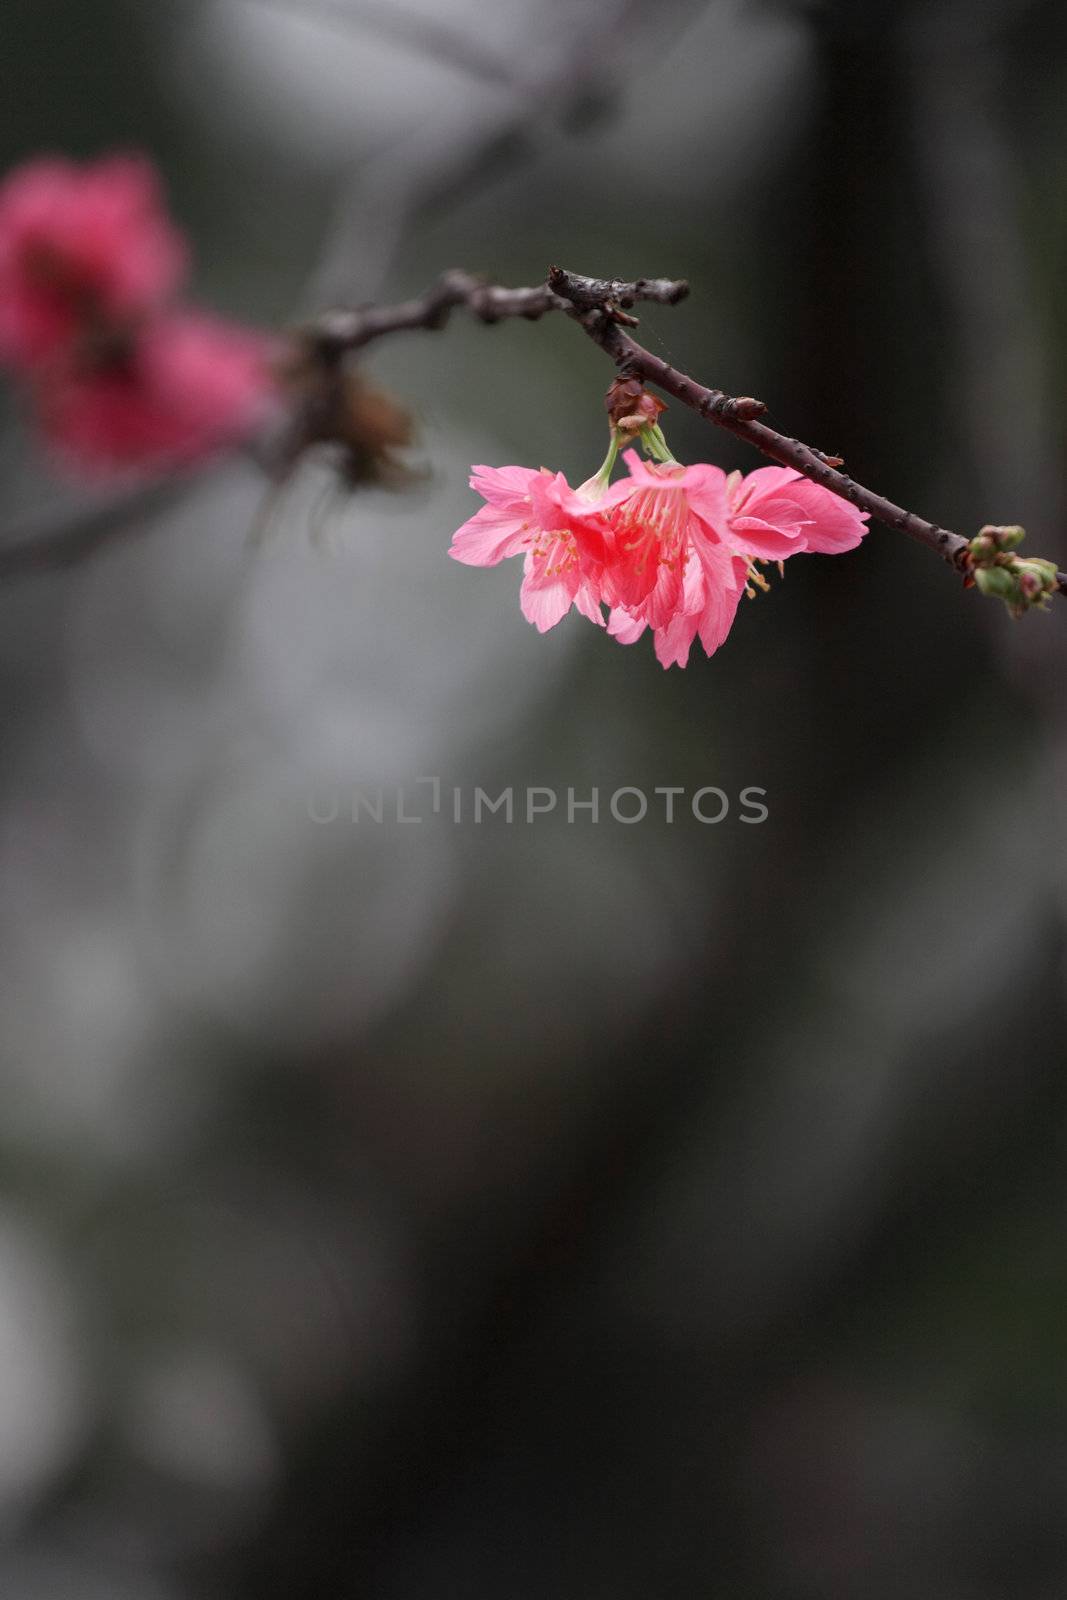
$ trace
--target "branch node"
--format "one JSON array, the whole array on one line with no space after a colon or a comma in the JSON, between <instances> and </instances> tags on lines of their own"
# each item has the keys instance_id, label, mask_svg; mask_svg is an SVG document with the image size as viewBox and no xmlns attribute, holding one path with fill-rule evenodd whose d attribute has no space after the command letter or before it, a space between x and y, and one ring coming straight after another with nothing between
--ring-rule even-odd
<instances>
[{"instance_id":1,"label":"branch node","mask_svg":"<svg viewBox=\"0 0 1067 1600\"><path fill-rule=\"evenodd\" d=\"M753 397L745 396L731 399L723 408L724 413L734 416L743 421L753 420L765 414L768 408L765 403Z\"/></svg>"}]
</instances>

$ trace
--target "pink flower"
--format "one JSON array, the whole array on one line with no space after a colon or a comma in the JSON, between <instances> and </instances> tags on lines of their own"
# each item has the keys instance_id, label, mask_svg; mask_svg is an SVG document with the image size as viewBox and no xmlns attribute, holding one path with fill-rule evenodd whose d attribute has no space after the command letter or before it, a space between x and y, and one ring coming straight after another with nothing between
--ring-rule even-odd
<instances>
[{"instance_id":1,"label":"pink flower","mask_svg":"<svg viewBox=\"0 0 1067 1600\"><path fill-rule=\"evenodd\" d=\"M135 466L155 467L187 464L248 435L262 419L274 393L270 341L261 335L194 311L165 314L148 323L128 351L112 360L81 366L76 359L51 372L35 393L42 431L61 452L82 467L103 471Z\"/></svg>"},{"instance_id":2,"label":"pink flower","mask_svg":"<svg viewBox=\"0 0 1067 1600\"><path fill-rule=\"evenodd\" d=\"M572 491L563 474L514 466L499 468L475 466L469 483L488 502L455 533L449 553L456 560L473 566L491 566L510 556L524 555L524 576L520 596L522 613L541 633L556 625L572 606L601 626L604 620L600 608L600 585L608 550L605 511L630 492L622 483L602 493L592 483Z\"/></svg>"},{"instance_id":3,"label":"pink flower","mask_svg":"<svg viewBox=\"0 0 1067 1600\"><path fill-rule=\"evenodd\" d=\"M24 370L55 356L80 335L132 324L161 305L179 284L187 262L186 244L165 213L157 177L148 162L135 156L113 156L81 167L61 159L36 159L15 170L0 187L0 358Z\"/></svg>"},{"instance_id":4,"label":"pink flower","mask_svg":"<svg viewBox=\"0 0 1067 1600\"><path fill-rule=\"evenodd\" d=\"M790 469L767 466L745 477L709 465L647 462L631 449L623 454L630 477L605 488L613 452L599 475L575 492L562 475L520 467L474 467L470 482L487 503L456 532L449 554L465 564L487 566L522 553L525 571L521 597L523 613L541 632L555 625L572 606L602 626L601 603L609 605L608 634L627 645L652 628L657 657L664 666L685 666L696 638L709 656L726 640L742 594L767 585L754 564L807 551L835 553L854 547L864 535L867 515Z\"/></svg>"},{"instance_id":5,"label":"pink flower","mask_svg":"<svg viewBox=\"0 0 1067 1600\"><path fill-rule=\"evenodd\" d=\"M449 554L468 565L493 565L510 555L525 555L522 610L541 632L555 625L572 605L602 626L601 604L610 606L608 634L630 645L651 627L662 666L686 665L695 638L710 657L727 638L742 594L768 587L756 564L807 551L839 553L860 543L868 516L790 468L765 467L745 477L703 464L684 466L671 458L659 427L648 426L647 446L666 459L646 463L633 449L623 452L629 478L607 488L617 448L617 432L601 471L575 492L562 475L515 466L472 468L471 484L487 503L456 532Z\"/></svg>"},{"instance_id":6,"label":"pink flower","mask_svg":"<svg viewBox=\"0 0 1067 1600\"><path fill-rule=\"evenodd\" d=\"M648 626L654 630L656 655L664 666L685 665L696 637L710 656L727 638L741 595L753 583L766 587L753 565L754 560L780 560L806 550L834 553L857 545L865 530L866 515L789 468L760 468L745 478L711 466L646 463L632 450L623 456L630 473L631 493L610 510L611 548L601 581L601 596L612 606L608 632L622 643L633 643Z\"/></svg>"}]
</instances>

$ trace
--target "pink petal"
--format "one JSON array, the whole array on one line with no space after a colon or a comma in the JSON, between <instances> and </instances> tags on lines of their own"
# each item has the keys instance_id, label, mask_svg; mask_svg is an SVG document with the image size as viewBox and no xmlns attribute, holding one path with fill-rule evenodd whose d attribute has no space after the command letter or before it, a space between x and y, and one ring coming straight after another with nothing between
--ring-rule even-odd
<instances>
[{"instance_id":1,"label":"pink petal","mask_svg":"<svg viewBox=\"0 0 1067 1600\"><path fill-rule=\"evenodd\" d=\"M493 566L506 558L520 553L530 540L529 530L520 516L492 505L485 505L455 532L448 554L457 561L471 566Z\"/></svg>"},{"instance_id":2,"label":"pink petal","mask_svg":"<svg viewBox=\"0 0 1067 1600\"><path fill-rule=\"evenodd\" d=\"M538 470L515 465L498 468L484 465L475 465L471 467L470 486L492 505L506 506L518 501L523 501L530 492L531 484L541 476Z\"/></svg>"},{"instance_id":3,"label":"pink petal","mask_svg":"<svg viewBox=\"0 0 1067 1600\"><path fill-rule=\"evenodd\" d=\"M570 608L573 597L573 591L566 581L560 577L539 581L533 567L532 558L528 552L526 559L526 569L520 593L520 604L524 617L542 634L557 625Z\"/></svg>"},{"instance_id":4,"label":"pink petal","mask_svg":"<svg viewBox=\"0 0 1067 1600\"><path fill-rule=\"evenodd\" d=\"M622 452L622 459L627 468L631 478L641 487L661 487L663 479L654 471L651 463L645 461L636 449L631 448Z\"/></svg>"},{"instance_id":5,"label":"pink petal","mask_svg":"<svg viewBox=\"0 0 1067 1600\"><path fill-rule=\"evenodd\" d=\"M530 486L530 518L536 527L549 531L565 531L572 534L584 559L596 565L602 564L607 556L606 540L608 529L603 513L605 501L592 501L571 490L563 474L550 475L542 472Z\"/></svg>"},{"instance_id":6,"label":"pink petal","mask_svg":"<svg viewBox=\"0 0 1067 1600\"><path fill-rule=\"evenodd\" d=\"M745 562L736 556L729 556L721 547L714 552L712 560L705 562L706 588L705 607L698 620L699 634L702 646L709 657L725 642L735 618L739 601L746 585L747 566Z\"/></svg>"},{"instance_id":7,"label":"pink petal","mask_svg":"<svg viewBox=\"0 0 1067 1600\"><path fill-rule=\"evenodd\" d=\"M856 547L861 541L867 529L868 514L818 484L805 479L789 485L789 497L799 503L809 521L803 531L806 549L820 553L840 553Z\"/></svg>"},{"instance_id":8,"label":"pink petal","mask_svg":"<svg viewBox=\"0 0 1067 1600\"><path fill-rule=\"evenodd\" d=\"M801 481L801 476L795 469L774 465L755 469L743 476L734 498L734 511L744 514L764 515L759 502L769 499L777 499L789 490L796 482Z\"/></svg>"},{"instance_id":9,"label":"pink petal","mask_svg":"<svg viewBox=\"0 0 1067 1600\"><path fill-rule=\"evenodd\" d=\"M698 463L686 468L683 483L687 498L694 513L720 537L728 512L726 473L720 468L706 463Z\"/></svg>"},{"instance_id":10,"label":"pink petal","mask_svg":"<svg viewBox=\"0 0 1067 1600\"><path fill-rule=\"evenodd\" d=\"M655 631L655 650L657 658L665 669L673 665L683 668L687 665L692 644L697 632L698 617L679 614L665 627Z\"/></svg>"},{"instance_id":11,"label":"pink petal","mask_svg":"<svg viewBox=\"0 0 1067 1600\"><path fill-rule=\"evenodd\" d=\"M657 566L654 584L641 606L641 614L652 628L664 627L683 607L683 577L679 562L661 562Z\"/></svg>"},{"instance_id":12,"label":"pink petal","mask_svg":"<svg viewBox=\"0 0 1067 1600\"><path fill-rule=\"evenodd\" d=\"M627 645L633 644L641 637L647 626L646 621L634 617L620 608L616 608L611 611L607 626L608 635L616 639L620 644Z\"/></svg>"},{"instance_id":13,"label":"pink petal","mask_svg":"<svg viewBox=\"0 0 1067 1600\"><path fill-rule=\"evenodd\" d=\"M603 627L605 624L599 597L595 588L588 579L584 579L580 582L575 594L573 603L579 612L597 625Z\"/></svg>"},{"instance_id":14,"label":"pink petal","mask_svg":"<svg viewBox=\"0 0 1067 1600\"><path fill-rule=\"evenodd\" d=\"M727 541L733 548L751 556L774 560L785 559L807 548L805 536L808 530L807 519L799 515L800 507L782 500L777 507L772 503L765 507L766 517L751 515L731 516L728 525Z\"/></svg>"},{"instance_id":15,"label":"pink petal","mask_svg":"<svg viewBox=\"0 0 1067 1600\"><path fill-rule=\"evenodd\" d=\"M680 611L686 615L695 615L703 611L706 603L706 582L705 564L717 572L721 565L721 553L718 547L711 548L701 547L694 543L691 547L684 572Z\"/></svg>"}]
</instances>

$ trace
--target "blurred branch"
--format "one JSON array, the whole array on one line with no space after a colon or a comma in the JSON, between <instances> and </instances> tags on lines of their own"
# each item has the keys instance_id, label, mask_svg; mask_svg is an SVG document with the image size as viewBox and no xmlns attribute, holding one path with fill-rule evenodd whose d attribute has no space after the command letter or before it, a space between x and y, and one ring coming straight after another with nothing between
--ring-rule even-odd
<instances>
[{"instance_id":1,"label":"blurred branch","mask_svg":"<svg viewBox=\"0 0 1067 1600\"><path fill-rule=\"evenodd\" d=\"M0 582L73 566L95 553L101 546L140 529L143 518L162 509L188 487L188 474L182 473L127 485L101 500L82 506L49 507L6 528L0 548Z\"/></svg>"},{"instance_id":2,"label":"blurred branch","mask_svg":"<svg viewBox=\"0 0 1067 1600\"><path fill-rule=\"evenodd\" d=\"M516 89L524 86L521 78L504 59L489 51L473 36L436 19L373 0L262 0L242 0L246 3L328 24L350 33L354 30L369 31L400 47L427 56L436 63L454 67L486 82Z\"/></svg>"},{"instance_id":3,"label":"blurred branch","mask_svg":"<svg viewBox=\"0 0 1067 1600\"><path fill-rule=\"evenodd\" d=\"M358 171L341 196L327 238L301 300L308 311L349 299L355 290L377 294L387 280L415 223L448 210L537 154L554 131L585 131L610 109L626 66L638 56L647 65L648 51L676 39L679 28L699 9L695 0L661 0L651 28L643 0L572 0L547 28L540 13L535 31L515 40L510 57L533 64L520 79L513 73L510 96L471 96L444 119L432 115ZM374 228L366 228L366 217L375 217Z\"/></svg>"}]
</instances>

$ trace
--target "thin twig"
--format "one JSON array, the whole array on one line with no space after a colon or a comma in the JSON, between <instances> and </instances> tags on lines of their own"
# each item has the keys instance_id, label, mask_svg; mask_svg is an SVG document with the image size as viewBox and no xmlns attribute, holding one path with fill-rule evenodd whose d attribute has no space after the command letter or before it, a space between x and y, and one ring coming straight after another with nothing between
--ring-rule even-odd
<instances>
[{"instance_id":1,"label":"thin twig","mask_svg":"<svg viewBox=\"0 0 1067 1600\"><path fill-rule=\"evenodd\" d=\"M538 321L547 311L562 311L572 315L581 310L610 307L617 317L620 309L645 300L673 305L689 291L683 280L638 280L629 284L615 280L574 280L574 290L581 298L576 302L556 292L548 282L532 288L513 289L489 284L469 272L456 269L445 273L424 295L390 306L372 305L348 311L331 311L315 319L305 330L315 345L326 354L354 351L385 335L417 329L436 330L444 326L452 309L463 306L487 324L514 317Z\"/></svg>"}]
</instances>

